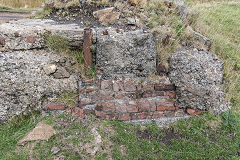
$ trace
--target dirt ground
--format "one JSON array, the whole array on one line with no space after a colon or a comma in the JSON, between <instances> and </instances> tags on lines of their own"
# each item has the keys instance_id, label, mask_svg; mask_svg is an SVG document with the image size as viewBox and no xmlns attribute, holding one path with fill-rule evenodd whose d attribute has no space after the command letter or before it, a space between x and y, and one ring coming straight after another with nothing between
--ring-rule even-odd
<instances>
[{"instance_id":1,"label":"dirt ground","mask_svg":"<svg viewBox=\"0 0 240 160\"><path fill-rule=\"evenodd\" d=\"M31 15L28 13L19 13L5 12L0 12L0 23L9 22L7 21L13 20L17 20L25 18Z\"/></svg>"}]
</instances>

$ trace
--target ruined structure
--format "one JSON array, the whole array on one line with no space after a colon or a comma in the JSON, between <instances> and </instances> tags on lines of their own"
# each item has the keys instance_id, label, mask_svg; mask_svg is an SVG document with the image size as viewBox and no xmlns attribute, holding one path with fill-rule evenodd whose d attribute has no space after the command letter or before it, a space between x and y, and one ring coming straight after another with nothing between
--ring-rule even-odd
<instances>
[{"instance_id":1,"label":"ruined structure","mask_svg":"<svg viewBox=\"0 0 240 160\"><path fill-rule=\"evenodd\" d=\"M200 43L202 39L207 48L205 52L195 47L188 49L184 49L177 51L170 58L170 71L163 70L164 74L159 75L157 60L158 58L156 46L156 40L150 30L136 28L132 30L125 30L113 27L83 28L75 24L57 24L54 20L25 19L13 22L0 24L0 121L3 122L14 116L32 109L44 109L48 111L59 110L68 112L69 110L62 105L52 104L45 105L50 99L55 97L64 92L79 92L79 105L71 109L73 115L79 116L83 119L86 114L93 114L102 119L109 120L121 120L133 122L149 122L153 120L161 122L172 121L198 114L202 112L211 110L217 113L223 112L229 108L224 98L224 93L221 88L223 77L223 62L209 52L209 47L212 42L194 31ZM81 74L73 66L77 63L72 60L66 59L64 55L53 53L47 49L44 39L45 35L57 35L66 38L70 46L74 48L82 49L84 53L84 59L87 65L96 64L97 68L96 75L94 79L87 80L81 79Z\"/></svg>"}]
</instances>

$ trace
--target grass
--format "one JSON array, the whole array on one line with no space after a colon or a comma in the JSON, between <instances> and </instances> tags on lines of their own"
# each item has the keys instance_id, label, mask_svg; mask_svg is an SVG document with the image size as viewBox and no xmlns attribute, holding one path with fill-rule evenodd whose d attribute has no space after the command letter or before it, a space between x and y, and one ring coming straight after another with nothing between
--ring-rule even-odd
<instances>
[{"instance_id":1,"label":"grass","mask_svg":"<svg viewBox=\"0 0 240 160\"><path fill-rule=\"evenodd\" d=\"M43 2L43 0L0 0L0 5L5 6L12 8L36 8L41 7L41 6Z\"/></svg>"},{"instance_id":2,"label":"grass","mask_svg":"<svg viewBox=\"0 0 240 160\"><path fill-rule=\"evenodd\" d=\"M0 12L8 12L21 13L28 13L32 11L32 9L20 9L12 8L4 6L1 6L0 4Z\"/></svg>"},{"instance_id":3,"label":"grass","mask_svg":"<svg viewBox=\"0 0 240 160\"><path fill-rule=\"evenodd\" d=\"M228 99L230 100L232 105L235 110L239 110L240 106L240 95L239 97L240 89L240 38L239 40L240 34L239 30L240 22L239 23L240 15L240 4L231 3L226 3L215 3L207 7L200 5L195 5L194 9L198 10L200 15L198 20L194 28L202 33L214 41L214 45L212 50L216 55L224 61L225 65L224 76L225 90L227 94Z\"/></svg>"},{"instance_id":4,"label":"grass","mask_svg":"<svg viewBox=\"0 0 240 160\"><path fill-rule=\"evenodd\" d=\"M90 159L103 160L107 159L122 160L126 160L144 159L151 160L160 159L164 160L185 159L224 159L231 160L239 158L239 145L240 141L239 118L231 112L227 112L220 116L213 115L206 113L203 115L186 120L182 120L177 123L164 128L160 128L155 124L151 124L144 126L127 124L119 121L112 121L108 122L100 120L90 116L83 120L65 114L55 115L51 115L47 117L42 117L38 114L29 115L0 126L0 132L2 136L0 138L0 160L10 160L40 159L54 159L62 156L66 159L76 160L79 159ZM17 146L16 143L21 138L40 121L53 126L58 133L50 138L48 141L40 141L30 142L23 146ZM95 145L95 138L92 132L94 127L101 136L101 144ZM60 149L59 153L53 154L51 153L52 146ZM98 151L95 155L91 155L90 152L94 147L98 146Z\"/></svg>"}]
</instances>

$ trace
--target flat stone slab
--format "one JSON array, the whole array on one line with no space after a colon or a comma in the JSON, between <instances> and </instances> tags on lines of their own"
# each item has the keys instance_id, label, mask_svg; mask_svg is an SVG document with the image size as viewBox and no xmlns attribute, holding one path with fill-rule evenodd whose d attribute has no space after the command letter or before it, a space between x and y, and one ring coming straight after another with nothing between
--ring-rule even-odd
<instances>
[{"instance_id":1,"label":"flat stone slab","mask_svg":"<svg viewBox=\"0 0 240 160\"><path fill-rule=\"evenodd\" d=\"M53 128L52 126L42 123L39 123L35 128L26 135L19 141L18 142L17 144L20 145L25 145L23 144L30 141L43 140L47 140L53 136L53 135L57 133L56 132Z\"/></svg>"},{"instance_id":2,"label":"flat stone slab","mask_svg":"<svg viewBox=\"0 0 240 160\"><path fill-rule=\"evenodd\" d=\"M85 30L76 24L58 24L55 21L47 19L20 19L22 20L15 21L11 21L7 23L4 23L0 25L0 50L19 50L36 49L43 48L45 47L44 40L44 35L47 34L56 34L60 36L65 37L70 43L70 45L77 46L82 46L83 40L83 31Z\"/></svg>"}]
</instances>

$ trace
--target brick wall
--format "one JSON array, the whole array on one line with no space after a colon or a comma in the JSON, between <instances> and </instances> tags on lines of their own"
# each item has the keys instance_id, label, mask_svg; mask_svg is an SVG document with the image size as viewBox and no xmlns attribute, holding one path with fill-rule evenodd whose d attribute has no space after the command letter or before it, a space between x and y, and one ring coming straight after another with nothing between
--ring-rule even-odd
<instances>
[{"instance_id":1,"label":"brick wall","mask_svg":"<svg viewBox=\"0 0 240 160\"><path fill-rule=\"evenodd\" d=\"M130 79L118 80L108 80L86 81L79 81L79 109L83 113L82 117L86 114L95 114L98 118L106 120L131 120L150 119L154 119L164 117L180 117L185 115L185 111L178 108L175 104L176 93L174 84L166 83L159 81L148 80Z\"/></svg>"}]
</instances>

